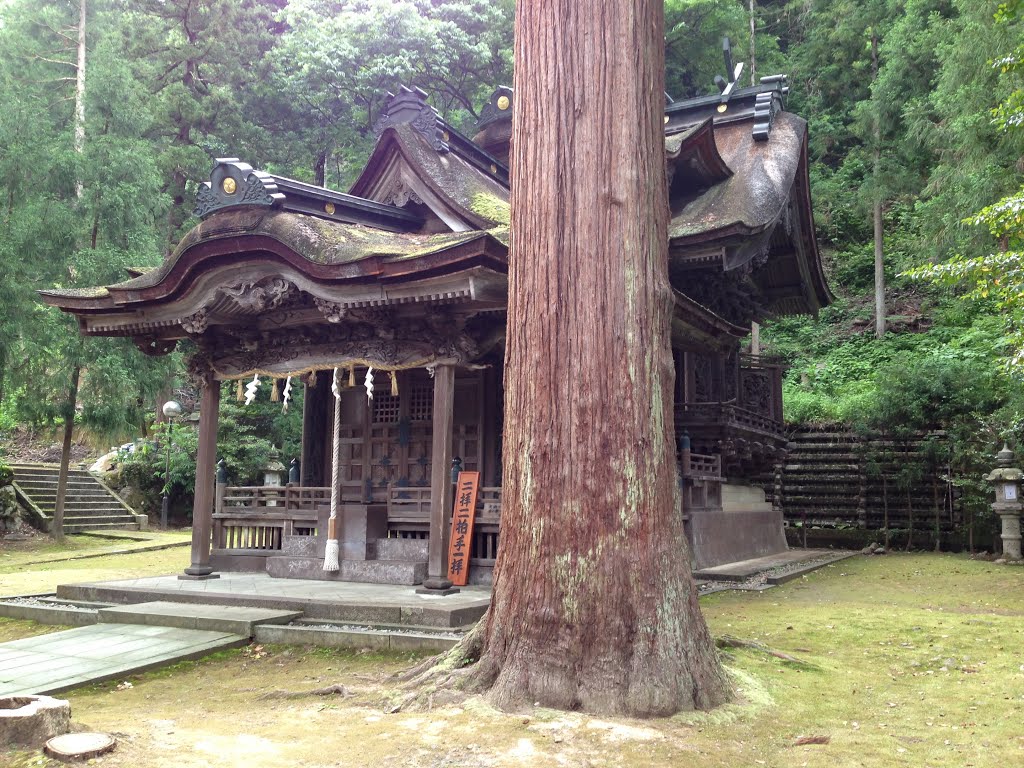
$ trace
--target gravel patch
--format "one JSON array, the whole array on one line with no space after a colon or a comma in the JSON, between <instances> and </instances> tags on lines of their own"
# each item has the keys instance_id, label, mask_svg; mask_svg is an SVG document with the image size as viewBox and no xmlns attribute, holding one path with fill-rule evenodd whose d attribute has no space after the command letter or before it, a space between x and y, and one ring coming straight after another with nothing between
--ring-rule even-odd
<instances>
[{"instance_id":1,"label":"gravel patch","mask_svg":"<svg viewBox=\"0 0 1024 768\"><path fill-rule=\"evenodd\" d=\"M461 639L463 635L457 632L435 631L420 629L384 628L361 625L313 624L298 622L292 622L287 626L299 627L324 631L353 632L394 635L414 635L419 636L426 635L446 639Z\"/></svg>"}]
</instances>

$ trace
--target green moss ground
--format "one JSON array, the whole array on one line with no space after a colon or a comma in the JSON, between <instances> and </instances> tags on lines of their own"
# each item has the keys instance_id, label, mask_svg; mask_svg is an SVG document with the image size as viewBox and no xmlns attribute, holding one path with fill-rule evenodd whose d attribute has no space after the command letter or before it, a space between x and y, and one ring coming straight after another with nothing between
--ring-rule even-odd
<instances>
[{"instance_id":1,"label":"green moss ground","mask_svg":"<svg viewBox=\"0 0 1024 768\"><path fill-rule=\"evenodd\" d=\"M164 532L154 531L139 535L138 540L120 539L106 539L90 536L68 536L63 544L57 544L43 536L28 542L0 542L0 596L53 592L60 583L105 580L167 574L183 569L189 562L190 551L187 546L123 555L103 554L118 550L142 550L148 547L171 544L187 544L190 540L190 530ZM100 556L73 560L84 555Z\"/></svg>"},{"instance_id":2,"label":"green moss ground","mask_svg":"<svg viewBox=\"0 0 1024 768\"><path fill-rule=\"evenodd\" d=\"M100 762L112 766L338 766L679 766L866 766L1012 766L1024 759L1024 731L1020 728L1024 691L1024 570L944 555L891 555L847 560L779 588L760 593L719 593L701 601L713 632L759 641L809 662L799 666L757 651L731 650L725 659L739 690L737 701L711 713L685 714L666 720L638 721L538 710L512 715L495 712L479 697L424 713L384 713L394 685L387 676L408 666L410 657L277 647L222 652L204 660L129 678L133 687L119 690L113 682L69 693L75 720L86 726L122 734L118 751ZM333 683L345 685L348 697L266 698L268 691L310 689ZM25 622L0 622L1 637L37 631ZM8 753L7 761L27 766L32 755ZM798 745L801 737L819 737L823 744Z\"/></svg>"}]
</instances>

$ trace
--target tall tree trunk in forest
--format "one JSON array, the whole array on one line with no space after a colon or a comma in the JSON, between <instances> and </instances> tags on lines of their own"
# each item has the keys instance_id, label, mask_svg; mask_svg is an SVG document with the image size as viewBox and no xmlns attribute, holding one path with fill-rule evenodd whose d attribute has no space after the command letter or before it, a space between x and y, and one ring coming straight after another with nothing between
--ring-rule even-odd
<instances>
[{"instance_id":1,"label":"tall tree trunk in forest","mask_svg":"<svg viewBox=\"0 0 1024 768\"><path fill-rule=\"evenodd\" d=\"M884 539L883 547L887 550L890 548L890 536L889 513L887 490L887 484L886 477L883 470L881 474L882 484L883 515Z\"/></svg>"},{"instance_id":2,"label":"tall tree trunk in forest","mask_svg":"<svg viewBox=\"0 0 1024 768\"><path fill-rule=\"evenodd\" d=\"M84 150L85 138L85 84L86 62L86 32L87 0L80 0L77 51L74 134L74 148L77 153L82 154ZM80 177L76 182L76 198L81 199L83 191L83 184Z\"/></svg>"},{"instance_id":3,"label":"tall tree trunk in forest","mask_svg":"<svg viewBox=\"0 0 1024 768\"><path fill-rule=\"evenodd\" d=\"M911 487L909 484L906 489L907 514L908 518L908 533L905 551L909 552L911 549L913 544L914 524L914 514L911 493Z\"/></svg>"},{"instance_id":4,"label":"tall tree trunk in forest","mask_svg":"<svg viewBox=\"0 0 1024 768\"><path fill-rule=\"evenodd\" d=\"M58 541L63 541L64 537L63 527L65 502L67 487L69 468L80 375L80 365L76 365L73 369L67 398L64 409L64 428L61 459L59 470L54 512L51 524L51 535Z\"/></svg>"},{"instance_id":5,"label":"tall tree trunk in forest","mask_svg":"<svg viewBox=\"0 0 1024 768\"><path fill-rule=\"evenodd\" d=\"M326 186L326 169L329 151L324 145L317 153L314 163L313 172L314 170L314 184L322 187Z\"/></svg>"},{"instance_id":6,"label":"tall tree trunk in forest","mask_svg":"<svg viewBox=\"0 0 1024 768\"><path fill-rule=\"evenodd\" d=\"M886 331L886 313L883 241L882 198L880 186L881 162L881 118L876 108L874 128L873 175L874 276L875 280L875 338L882 338ZM879 67L878 45L879 41L876 33L872 32L871 39L872 73L872 83L877 82Z\"/></svg>"},{"instance_id":7,"label":"tall tree trunk in forest","mask_svg":"<svg viewBox=\"0 0 1024 768\"><path fill-rule=\"evenodd\" d=\"M699 607L677 498L672 404L673 370L669 339L672 300L667 271L667 195L663 136L664 25L662 0L550 0L516 4L511 204L512 241L505 368L504 474L501 543L476 680L491 687L492 702L505 709L528 704L637 716L662 716L686 709L712 707L728 699L729 689Z\"/></svg>"},{"instance_id":8,"label":"tall tree trunk in forest","mask_svg":"<svg viewBox=\"0 0 1024 768\"><path fill-rule=\"evenodd\" d=\"M51 535L58 541L63 541L64 537L63 524L69 467L81 367L76 364L73 368L67 399L63 410L64 428L61 457L53 518L51 522ZM79 154L84 153L85 139L85 78L86 56L86 17L87 9L86 0L80 0L77 51L74 132L74 151ZM81 204L84 188L80 175L76 182L76 198Z\"/></svg>"},{"instance_id":9,"label":"tall tree trunk in forest","mask_svg":"<svg viewBox=\"0 0 1024 768\"><path fill-rule=\"evenodd\" d=\"M755 0L749 0L750 54L750 86L756 85L756 38L755 40L756 31Z\"/></svg>"}]
</instances>

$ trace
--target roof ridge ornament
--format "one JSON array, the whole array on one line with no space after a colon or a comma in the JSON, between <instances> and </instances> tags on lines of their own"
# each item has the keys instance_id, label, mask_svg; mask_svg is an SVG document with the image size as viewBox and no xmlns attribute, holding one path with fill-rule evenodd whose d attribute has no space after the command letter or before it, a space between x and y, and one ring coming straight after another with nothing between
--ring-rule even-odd
<instances>
[{"instance_id":1,"label":"roof ridge ornament","mask_svg":"<svg viewBox=\"0 0 1024 768\"><path fill-rule=\"evenodd\" d=\"M488 102L482 108L476 127L479 131L491 123L511 119L513 102L513 89L507 86L499 86L491 95Z\"/></svg>"},{"instance_id":2,"label":"roof ridge ornament","mask_svg":"<svg viewBox=\"0 0 1024 768\"><path fill-rule=\"evenodd\" d=\"M238 206L256 206L273 207L278 205L285 199L285 195L279 191L276 180L271 174L253 169L249 164L242 162L237 158L218 158L210 176L210 181L202 183L197 195L197 204L194 212L200 219L204 219L217 210Z\"/></svg>"},{"instance_id":3,"label":"roof ridge ornament","mask_svg":"<svg viewBox=\"0 0 1024 768\"><path fill-rule=\"evenodd\" d=\"M773 75L760 78L761 85L775 85L772 89L757 94L754 107L754 123L752 134L755 141L761 142L768 141L775 115L783 109L783 96L788 92L787 79L786 75Z\"/></svg>"},{"instance_id":4,"label":"roof ridge ornament","mask_svg":"<svg viewBox=\"0 0 1024 768\"><path fill-rule=\"evenodd\" d=\"M384 114L378 119L374 126L375 135L379 137L387 128L409 123L437 152L445 153L449 152L448 135L443 121L436 109L427 102L427 93L418 87L412 89L402 84L397 95L389 92Z\"/></svg>"}]
</instances>

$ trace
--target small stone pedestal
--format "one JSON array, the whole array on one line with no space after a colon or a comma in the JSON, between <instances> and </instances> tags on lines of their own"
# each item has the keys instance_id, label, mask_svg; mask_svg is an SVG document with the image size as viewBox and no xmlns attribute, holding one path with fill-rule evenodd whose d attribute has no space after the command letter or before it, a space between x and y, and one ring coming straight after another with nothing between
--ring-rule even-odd
<instances>
[{"instance_id":1,"label":"small stone pedestal","mask_svg":"<svg viewBox=\"0 0 1024 768\"><path fill-rule=\"evenodd\" d=\"M53 737L67 733L70 726L70 705L68 701L53 698L46 696L26 695L0 697L0 748L12 745L39 747Z\"/></svg>"},{"instance_id":2,"label":"small stone pedestal","mask_svg":"<svg viewBox=\"0 0 1024 768\"><path fill-rule=\"evenodd\" d=\"M428 578L416 590L416 594L435 596L444 596L459 593L460 589L454 586L450 580L443 578Z\"/></svg>"},{"instance_id":3,"label":"small stone pedestal","mask_svg":"<svg viewBox=\"0 0 1024 768\"><path fill-rule=\"evenodd\" d=\"M1020 482L1024 474L1021 469L1012 466L1014 459L1014 453L1005 445L997 455L997 468L984 478L995 485L996 500L992 505L993 511L1000 517L1002 526L1001 536L1003 548L1002 562L1016 562L1022 560L1021 535L1021 518Z\"/></svg>"}]
</instances>

